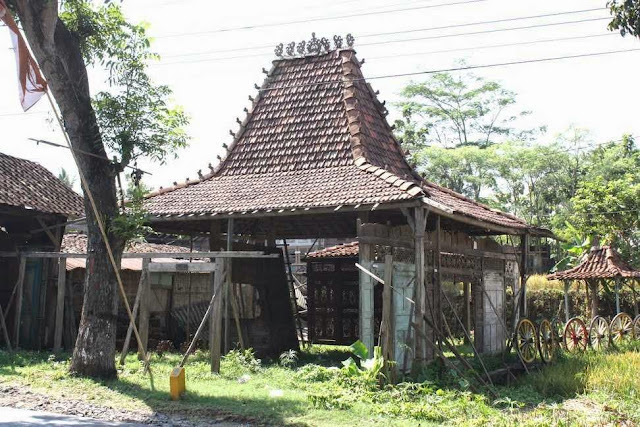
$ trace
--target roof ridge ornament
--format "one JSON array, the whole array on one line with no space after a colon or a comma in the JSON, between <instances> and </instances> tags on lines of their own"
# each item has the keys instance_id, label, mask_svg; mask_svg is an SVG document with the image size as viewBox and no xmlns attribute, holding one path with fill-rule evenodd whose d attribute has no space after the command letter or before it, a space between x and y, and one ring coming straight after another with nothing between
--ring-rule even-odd
<instances>
[{"instance_id":1,"label":"roof ridge ornament","mask_svg":"<svg viewBox=\"0 0 640 427\"><path fill-rule=\"evenodd\" d=\"M304 40L298 43L292 41L285 46L282 42L276 46L274 52L278 58L292 58L325 54L333 50L338 50L342 49L346 40L346 48L353 48L355 39L351 33L347 34L344 40L340 35L333 35L333 46L327 37L317 38L314 31L308 41Z\"/></svg>"}]
</instances>

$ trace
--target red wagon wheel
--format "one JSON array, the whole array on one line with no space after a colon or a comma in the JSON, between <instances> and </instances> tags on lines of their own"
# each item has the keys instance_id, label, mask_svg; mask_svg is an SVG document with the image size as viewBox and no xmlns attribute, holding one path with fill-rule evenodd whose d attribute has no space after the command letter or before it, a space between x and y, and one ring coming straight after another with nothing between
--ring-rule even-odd
<instances>
[{"instance_id":1,"label":"red wagon wheel","mask_svg":"<svg viewBox=\"0 0 640 427\"><path fill-rule=\"evenodd\" d=\"M537 343L536 330L535 326L529 319L523 318L518 322L516 330L516 336L517 350L520 356L525 363L531 363L535 360Z\"/></svg>"},{"instance_id":2,"label":"red wagon wheel","mask_svg":"<svg viewBox=\"0 0 640 427\"><path fill-rule=\"evenodd\" d=\"M595 350L603 350L609 347L610 341L610 334L609 325L606 319L600 316L595 316L592 320L590 324L589 331L589 342L591 347Z\"/></svg>"},{"instance_id":3,"label":"red wagon wheel","mask_svg":"<svg viewBox=\"0 0 640 427\"><path fill-rule=\"evenodd\" d=\"M639 315L635 317L633 324L633 330L634 338L640 340L640 315Z\"/></svg>"},{"instance_id":4,"label":"red wagon wheel","mask_svg":"<svg viewBox=\"0 0 640 427\"><path fill-rule=\"evenodd\" d=\"M634 334L633 323L634 323L630 316L626 313L622 312L615 316L612 321L610 326L611 340L614 345L618 345L622 343L627 342L633 338Z\"/></svg>"},{"instance_id":5,"label":"red wagon wheel","mask_svg":"<svg viewBox=\"0 0 640 427\"><path fill-rule=\"evenodd\" d=\"M575 317L570 319L565 327L563 336L565 347L568 351L572 353L585 351L588 343L588 333L586 325L582 319Z\"/></svg>"},{"instance_id":6,"label":"red wagon wheel","mask_svg":"<svg viewBox=\"0 0 640 427\"><path fill-rule=\"evenodd\" d=\"M540 323L538 329L538 347L541 358L545 363L550 363L553 359L555 355L556 346L556 342L553 329L551 323L547 319L543 319Z\"/></svg>"}]
</instances>

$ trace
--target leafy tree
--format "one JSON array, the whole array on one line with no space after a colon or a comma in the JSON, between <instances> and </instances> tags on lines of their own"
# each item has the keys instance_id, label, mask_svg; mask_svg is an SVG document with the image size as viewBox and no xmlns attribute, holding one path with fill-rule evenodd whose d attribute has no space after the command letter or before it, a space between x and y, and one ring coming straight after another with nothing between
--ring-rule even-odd
<instances>
[{"instance_id":1,"label":"leafy tree","mask_svg":"<svg viewBox=\"0 0 640 427\"><path fill-rule=\"evenodd\" d=\"M640 152L631 137L626 136L619 142L613 142L599 147L589 154L587 173L582 180L572 201L574 211L570 220L575 226L586 234L600 236L603 241L614 243L626 257L638 263L640 259L636 251L640 244L640 173Z\"/></svg>"},{"instance_id":2,"label":"leafy tree","mask_svg":"<svg viewBox=\"0 0 640 427\"><path fill-rule=\"evenodd\" d=\"M169 88L154 85L146 76L146 62L153 58L144 26L129 24L116 4L97 5L89 0L44 1L40 0L9 0L17 14L32 50L47 80L60 109L73 148L107 158L107 147L119 157L116 164L95 157L79 155L78 165L87 182L82 185L93 194L98 212L106 224L108 240L116 262L120 261L126 238L112 225L119 216L115 182L116 175L130 162L143 154L161 162L177 148L187 143L182 129L187 120L181 110L167 106ZM85 207L88 230L88 265L81 321L70 368L72 372L80 375L107 378L115 377L115 334L118 296L115 276L91 205L85 196ZM92 98L88 81L88 66L106 69L110 90Z\"/></svg>"},{"instance_id":3,"label":"leafy tree","mask_svg":"<svg viewBox=\"0 0 640 427\"><path fill-rule=\"evenodd\" d=\"M61 181L69 188L72 189L75 183L75 178L74 178L63 168L61 168L59 173L57 177Z\"/></svg>"},{"instance_id":4,"label":"leafy tree","mask_svg":"<svg viewBox=\"0 0 640 427\"><path fill-rule=\"evenodd\" d=\"M504 140L510 137L523 137L533 131L523 131L517 132L512 124L518 117L529 114L526 111L514 114L512 110L515 103L515 94L504 88L497 82L489 81L471 74L436 73L425 82L408 84L401 92L402 101L396 104L402 111L402 119L396 121L395 125L399 136L407 148L414 150L434 145L451 148L466 145L486 147L499 140Z\"/></svg>"},{"instance_id":5,"label":"leafy tree","mask_svg":"<svg viewBox=\"0 0 640 427\"><path fill-rule=\"evenodd\" d=\"M640 1L636 0L612 0L607 3L607 5L613 18L608 27L610 31L619 30L622 36L629 34L635 37L640 37Z\"/></svg>"}]
</instances>

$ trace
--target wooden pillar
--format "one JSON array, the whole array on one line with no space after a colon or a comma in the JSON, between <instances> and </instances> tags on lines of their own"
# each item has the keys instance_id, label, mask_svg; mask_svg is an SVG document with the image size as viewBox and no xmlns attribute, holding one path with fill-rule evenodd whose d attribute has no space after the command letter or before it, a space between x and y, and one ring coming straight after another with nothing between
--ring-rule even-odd
<instances>
[{"instance_id":1,"label":"wooden pillar","mask_svg":"<svg viewBox=\"0 0 640 427\"><path fill-rule=\"evenodd\" d=\"M414 370L419 368L424 364L425 360L430 359L427 349L427 341L432 339L432 331L426 331L423 315L427 313L425 281L426 273L424 253L425 245L425 232L427 211L421 207L416 207L414 210L414 216L413 220L414 228L414 241L415 259L416 279L415 284L416 288L415 315L415 347L414 351L415 357Z\"/></svg>"},{"instance_id":2,"label":"wooden pillar","mask_svg":"<svg viewBox=\"0 0 640 427\"><path fill-rule=\"evenodd\" d=\"M570 284L566 279L564 282L564 297L565 317L565 322L568 323L570 319L569 296L569 290Z\"/></svg>"},{"instance_id":3,"label":"wooden pillar","mask_svg":"<svg viewBox=\"0 0 640 427\"><path fill-rule=\"evenodd\" d=\"M143 258L142 263L141 279L142 283L141 291L139 325L139 334L143 348L138 348L138 358L143 361L148 349L149 327L151 293L148 267L149 267L150 258Z\"/></svg>"},{"instance_id":4,"label":"wooden pillar","mask_svg":"<svg viewBox=\"0 0 640 427\"><path fill-rule=\"evenodd\" d=\"M595 280L593 280L590 285L591 287L591 318L592 318L598 315L599 301L598 291L599 285L599 281Z\"/></svg>"},{"instance_id":5,"label":"wooden pillar","mask_svg":"<svg viewBox=\"0 0 640 427\"><path fill-rule=\"evenodd\" d=\"M66 258L60 257L58 261L57 296L55 324L54 339L54 353L58 353L61 351L62 343L64 312L65 295L66 285Z\"/></svg>"},{"instance_id":6,"label":"wooden pillar","mask_svg":"<svg viewBox=\"0 0 640 427\"><path fill-rule=\"evenodd\" d=\"M634 315L637 316L640 314L639 311L638 302L636 293L635 284L638 282L636 281L632 282L631 282L630 286L632 291L634 310Z\"/></svg>"},{"instance_id":7,"label":"wooden pillar","mask_svg":"<svg viewBox=\"0 0 640 427\"><path fill-rule=\"evenodd\" d=\"M226 354L230 349L230 305L229 301L230 297L232 262L232 258L225 258L225 271L227 271L226 279L223 284L224 288L223 294L224 296L223 302L224 324L224 353ZM227 228L226 251L232 251L233 249L234 221L232 217L227 220Z\"/></svg>"},{"instance_id":8,"label":"wooden pillar","mask_svg":"<svg viewBox=\"0 0 640 427\"><path fill-rule=\"evenodd\" d=\"M212 311L209 320L209 340L208 338L212 373L214 370L214 354L216 353L214 344L215 338L216 319L219 311L220 313L219 304L220 296L214 292L216 291L216 278L223 272L217 268L222 266L218 263L220 258L211 258L211 262L216 262L216 271L211 274L210 290L212 297L215 293L216 298L212 305ZM220 249L218 246L221 236L221 221L211 221L210 225L209 244L210 251L216 251ZM218 346L217 352L218 356L217 368L219 372L219 358L220 350Z\"/></svg>"},{"instance_id":9,"label":"wooden pillar","mask_svg":"<svg viewBox=\"0 0 640 427\"><path fill-rule=\"evenodd\" d=\"M442 287L441 282L442 278L441 271L441 242L442 238L441 231L441 218L439 214L435 218L435 240L434 261L433 290L431 294L433 296L434 324L437 330L443 331L443 317L441 301L441 295ZM441 344L442 336L433 341L439 345L440 349L442 349Z\"/></svg>"},{"instance_id":10,"label":"wooden pillar","mask_svg":"<svg viewBox=\"0 0 640 427\"><path fill-rule=\"evenodd\" d=\"M19 268L17 285L16 306L15 310L14 331L14 336L15 348L18 349L19 345L22 311L23 300L24 284L25 273L26 267L26 258L23 256L19 256Z\"/></svg>"},{"instance_id":11,"label":"wooden pillar","mask_svg":"<svg viewBox=\"0 0 640 427\"><path fill-rule=\"evenodd\" d=\"M275 226L273 218L268 218L266 222L267 226L266 235L266 246L271 247L276 247L276 237Z\"/></svg>"},{"instance_id":12,"label":"wooden pillar","mask_svg":"<svg viewBox=\"0 0 640 427\"><path fill-rule=\"evenodd\" d=\"M520 313L521 317L526 317L528 312L527 307L527 287L526 283L528 278L529 238L529 234L525 233L521 238L521 261L520 265L521 283L521 292Z\"/></svg>"},{"instance_id":13,"label":"wooden pillar","mask_svg":"<svg viewBox=\"0 0 640 427\"><path fill-rule=\"evenodd\" d=\"M464 319L463 320L466 331L470 334L471 330L471 315L470 292L470 283L464 282L462 283L463 289L464 308L463 315ZM468 336L465 334L465 343L469 344Z\"/></svg>"},{"instance_id":14,"label":"wooden pillar","mask_svg":"<svg viewBox=\"0 0 640 427\"><path fill-rule=\"evenodd\" d=\"M393 256L388 253L385 257L384 283L382 305L382 320L384 327L384 332L383 339L381 344L386 366L385 368L389 379L392 383L395 376L393 364L395 360L395 329L393 291Z\"/></svg>"},{"instance_id":15,"label":"wooden pillar","mask_svg":"<svg viewBox=\"0 0 640 427\"><path fill-rule=\"evenodd\" d=\"M621 312L620 299L620 278L616 276L615 281L615 296L616 310L616 314L618 314Z\"/></svg>"},{"instance_id":16,"label":"wooden pillar","mask_svg":"<svg viewBox=\"0 0 640 427\"><path fill-rule=\"evenodd\" d=\"M211 373L219 373L220 371L221 348L222 342L222 291L225 278L225 268L226 264L224 258L216 258L216 269L214 277L213 294L215 296L212 307L210 341Z\"/></svg>"},{"instance_id":17,"label":"wooden pillar","mask_svg":"<svg viewBox=\"0 0 640 427\"><path fill-rule=\"evenodd\" d=\"M359 338L372 355L374 344L374 286L373 279L360 270L359 277ZM373 262L372 249L370 244L364 243L359 238L359 264L363 266L367 270L371 271ZM357 230L358 236L362 236L362 226L368 219L368 212L361 214L357 221Z\"/></svg>"}]
</instances>

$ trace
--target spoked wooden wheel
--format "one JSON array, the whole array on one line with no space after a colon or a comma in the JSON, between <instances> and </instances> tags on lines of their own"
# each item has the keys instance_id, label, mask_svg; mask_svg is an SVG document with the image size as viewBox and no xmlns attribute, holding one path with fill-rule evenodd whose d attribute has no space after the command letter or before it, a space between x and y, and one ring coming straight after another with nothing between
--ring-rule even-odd
<instances>
[{"instance_id":1,"label":"spoked wooden wheel","mask_svg":"<svg viewBox=\"0 0 640 427\"><path fill-rule=\"evenodd\" d=\"M536 330L534 325L530 320L523 318L517 323L516 334L517 350L520 356L525 363L531 363L535 360L537 349L536 350L537 344Z\"/></svg>"},{"instance_id":2,"label":"spoked wooden wheel","mask_svg":"<svg viewBox=\"0 0 640 427\"><path fill-rule=\"evenodd\" d=\"M634 338L638 340L640 340L640 315L639 315L635 317L633 324L633 328Z\"/></svg>"},{"instance_id":3,"label":"spoked wooden wheel","mask_svg":"<svg viewBox=\"0 0 640 427\"><path fill-rule=\"evenodd\" d=\"M589 342L591 347L595 350L603 350L609 347L610 341L609 335L610 337L609 325L606 319L600 316L595 316L592 320L590 324L589 331Z\"/></svg>"},{"instance_id":4,"label":"spoked wooden wheel","mask_svg":"<svg viewBox=\"0 0 640 427\"><path fill-rule=\"evenodd\" d=\"M563 339L564 325L564 324L557 319L553 319L551 323L552 329L554 335L554 339L558 349L563 349L564 345Z\"/></svg>"},{"instance_id":5,"label":"spoked wooden wheel","mask_svg":"<svg viewBox=\"0 0 640 427\"><path fill-rule=\"evenodd\" d=\"M618 345L622 343L627 342L633 338L633 321L629 315L623 312L615 316L612 321L610 326L611 340L614 345Z\"/></svg>"},{"instance_id":6,"label":"spoked wooden wheel","mask_svg":"<svg viewBox=\"0 0 640 427\"><path fill-rule=\"evenodd\" d=\"M565 327L563 337L564 343L566 350L572 353L581 352L585 352L588 342L588 334L586 325L582 319L576 317L569 320L569 321Z\"/></svg>"},{"instance_id":7,"label":"spoked wooden wheel","mask_svg":"<svg viewBox=\"0 0 640 427\"><path fill-rule=\"evenodd\" d=\"M539 324L538 333L538 346L540 355L542 360L546 363L550 363L553 359L555 355L556 346L556 342L553 329L551 323L547 319L543 319Z\"/></svg>"}]
</instances>

